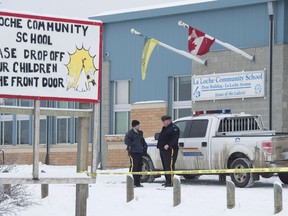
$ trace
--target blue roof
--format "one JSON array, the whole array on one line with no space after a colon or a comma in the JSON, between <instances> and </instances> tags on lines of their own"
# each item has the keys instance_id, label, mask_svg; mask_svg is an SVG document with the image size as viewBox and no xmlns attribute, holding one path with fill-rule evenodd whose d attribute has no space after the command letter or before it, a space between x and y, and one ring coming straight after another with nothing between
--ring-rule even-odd
<instances>
[{"instance_id":1,"label":"blue roof","mask_svg":"<svg viewBox=\"0 0 288 216\"><path fill-rule=\"evenodd\" d=\"M198 12L210 10L223 9L231 7L235 7L248 5L259 4L269 2L272 0L214 0L216 1L211 1L199 3L194 3L188 4L183 1L183 5L177 5L168 7L163 4L163 7L154 8L152 5L151 8L144 7L143 9L139 8L130 9L125 12L121 11L115 11L104 13L90 17L90 19L98 19L103 21L103 23L107 23L124 21L149 18L164 16L180 14Z\"/></svg>"}]
</instances>

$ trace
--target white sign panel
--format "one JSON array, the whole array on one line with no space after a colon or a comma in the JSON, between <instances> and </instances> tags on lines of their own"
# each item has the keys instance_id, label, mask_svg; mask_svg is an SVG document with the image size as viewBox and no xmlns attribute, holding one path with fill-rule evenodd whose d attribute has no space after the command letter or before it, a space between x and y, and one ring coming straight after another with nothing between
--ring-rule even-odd
<instances>
[{"instance_id":1,"label":"white sign panel","mask_svg":"<svg viewBox=\"0 0 288 216\"><path fill-rule=\"evenodd\" d=\"M228 73L220 74L214 74L198 76L192 76L192 101L214 100L225 99L242 98L259 97L264 97L265 89L265 82L264 71L249 71L245 72Z\"/></svg>"},{"instance_id":2,"label":"white sign panel","mask_svg":"<svg viewBox=\"0 0 288 216\"><path fill-rule=\"evenodd\" d=\"M85 20L76 20L60 18L39 16L6 12L0 12L0 97L5 98L12 98L71 101L86 102L99 102L100 85L99 78L100 77L102 45L102 23Z\"/></svg>"}]
</instances>

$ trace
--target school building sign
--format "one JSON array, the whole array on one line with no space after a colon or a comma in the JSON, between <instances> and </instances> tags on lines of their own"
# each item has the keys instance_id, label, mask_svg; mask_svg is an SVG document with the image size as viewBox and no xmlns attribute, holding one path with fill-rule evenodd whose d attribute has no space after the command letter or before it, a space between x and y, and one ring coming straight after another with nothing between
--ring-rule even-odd
<instances>
[{"instance_id":1,"label":"school building sign","mask_svg":"<svg viewBox=\"0 0 288 216\"><path fill-rule=\"evenodd\" d=\"M214 74L198 76L192 76L192 100L195 101L213 100L226 99L243 98L260 97L264 97L265 93L265 75L264 71L256 71L238 72L232 73Z\"/></svg>"},{"instance_id":2,"label":"school building sign","mask_svg":"<svg viewBox=\"0 0 288 216\"><path fill-rule=\"evenodd\" d=\"M102 47L101 43L102 39L102 23L88 20L79 20L21 14L0 11L0 85L1 89L0 93L0 97L5 98L12 98L71 101L86 102L98 102L100 95L100 83L99 79L102 59L101 60Z\"/></svg>"}]
</instances>

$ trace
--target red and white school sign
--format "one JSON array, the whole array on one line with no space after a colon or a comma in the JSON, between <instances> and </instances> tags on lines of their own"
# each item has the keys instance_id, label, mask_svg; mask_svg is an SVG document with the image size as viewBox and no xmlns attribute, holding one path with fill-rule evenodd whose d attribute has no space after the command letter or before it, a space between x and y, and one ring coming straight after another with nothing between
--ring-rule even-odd
<instances>
[{"instance_id":1,"label":"red and white school sign","mask_svg":"<svg viewBox=\"0 0 288 216\"><path fill-rule=\"evenodd\" d=\"M88 102L98 102L100 95L100 82L99 80L101 67L102 39L102 23L100 22L49 17L21 14L0 11L0 98L12 98L69 101Z\"/></svg>"}]
</instances>

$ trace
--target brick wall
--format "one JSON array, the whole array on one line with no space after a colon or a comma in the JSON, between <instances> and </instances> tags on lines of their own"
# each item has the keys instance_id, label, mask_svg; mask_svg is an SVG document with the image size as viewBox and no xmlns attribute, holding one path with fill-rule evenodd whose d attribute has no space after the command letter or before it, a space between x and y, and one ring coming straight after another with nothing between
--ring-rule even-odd
<instances>
[{"instance_id":1,"label":"brick wall","mask_svg":"<svg viewBox=\"0 0 288 216\"><path fill-rule=\"evenodd\" d=\"M49 164L52 165L77 165L77 144L59 144L55 145L52 145L50 149L49 160ZM33 157L32 153L33 151L33 147L29 145L18 145L16 146L1 146L1 149L4 151L5 163L6 164L14 163L19 164L32 164L33 162ZM46 146L44 145L40 145L39 148L39 161L43 163L44 164L45 163L46 153ZM91 161L91 152L89 152L89 163L88 161L89 165ZM2 155L0 155L0 160L2 163Z\"/></svg>"},{"instance_id":2,"label":"brick wall","mask_svg":"<svg viewBox=\"0 0 288 216\"><path fill-rule=\"evenodd\" d=\"M138 103L132 104L130 115L131 122L134 118L140 121L140 128L144 133L144 137L149 137L154 136L155 132L160 132L162 127L161 116L167 114L167 107L166 102L152 102L148 103L144 102L146 103Z\"/></svg>"},{"instance_id":3,"label":"brick wall","mask_svg":"<svg viewBox=\"0 0 288 216\"><path fill-rule=\"evenodd\" d=\"M128 168L130 163L126 148L126 146L124 143L124 135L106 135L105 138L106 144L108 148L107 163L107 167L113 168L114 167L126 167Z\"/></svg>"}]
</instances>

